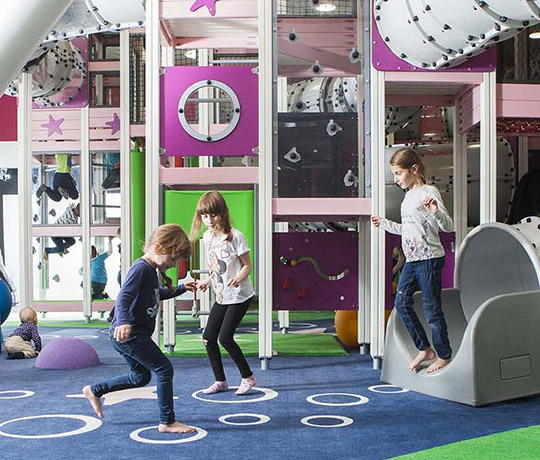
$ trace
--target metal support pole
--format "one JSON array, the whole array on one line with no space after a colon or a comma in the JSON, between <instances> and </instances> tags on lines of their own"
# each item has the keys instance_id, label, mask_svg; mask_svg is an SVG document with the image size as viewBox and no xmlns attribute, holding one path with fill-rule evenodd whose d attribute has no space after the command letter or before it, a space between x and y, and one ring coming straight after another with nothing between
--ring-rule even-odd
<instances>
[{"instance_id":1,"label":"metal support pole","mask_svg":"<svg viewBox=\"0 0 540 460\"><path fill-rule=\"evenodd\" d=\"M453 112L453 189L455 244L455 258L457 258L461 245L467 233L467 138L466 134L460 132L458 115L459 113L459 105L455 104Z\"/></svg>"},{"instance_id":2,"label":"metal support pole","mask_svg":"<svg viewBox=\"0 0 540 460\"><path fill-rule=\"evenodd\" d=\"M387 166L385 162L385 87L384 72L380 72L371 66L371 83L370 88L372 105L371 110L371 172L372 194L372 215L385 217L385 170ZM374 368L378 369L380 359L384 352L384 318L385 248L385 233L381 228L371 231L371 273L370 288L371 297L370 301L371 323L370 337L371 341L370 353L373 359Z\"/></svg>"},{"instance_id":3,"label":"metal support pole","mask_svg":"<svg viewBox=\"0 0 540 460\"><path fill-rule=\"evenodd\" d=\"M208 104L203 104L199 112L199 122L200 132L204 134L210 134L211 115ZM201 312L209 312L211 308L212 302L211 303L212 290L210 288L205 292L198 292L197 295L199 296ZM197 54L199 66L210 66L213 58L213 51L209 49L199 49ZM207 256L204 244L199 244L199 263L201 268L206 268L207 260ZM213 158L209 156L201 156L199 159L199 167L204 168L208 168L213 166ZM201 330L205 328L208 320L208 315L202 315L199 319ZM205 88L203 94L208 97L208 89Z\"/></svg>"},{"instance_id":4,"label":"metal support pole","mask_svg":"<svg viewBox=\"0 0 540 460\"><path fill-rule=\"evenodd\" d=\"M497 154L496 125L496 72L483 72L483 81L480 86L481 97L480 138L480 224L496 221L497 187L497 170L496 166Z\"/></svg>"},{"instance_id":5,"label":"metal support pole","mask_svg":"<svg viewBox=\"0 0 540 460\"><path fill-rule=\"evenodd\" d=\"M129 269L132 256L131 253L131 157L130 134L130 48L130 35L129 30L120 31L120 141L120 178L121 200L121 233L120 237L121 241L121 279L124 280Z\"/></svg>"},{"instance_id":6,"label":"metal support pole","mask_svg":"<svg viewBox=\"0 0 540 460\"><path fill-rule=\"evenodd\" d=\"M358 225L359 243L359 300L358 323L358 341L360 345L360 354L368 354L369 350L371 321L370 308L370 264L370 251L371 223L369 219L365 219L360 221Z\"/></svg>"},{"instance_id":7,"label":"metal support pole","mask_svg":"<svg viewBox=\"0 0 540 460\"><path fill-rule=\"evenodd\" d=\"M147 240L153 231L159 224L159 140L160 126L159 119L160 93L159 82L160 66L159 55L160 49L159 0L146 0L146 119L145 184L145 235ZM153 340L159 344L159 327L160 321L156 321L157 326L153 335ZM157 319L161 319L159 313Z\"/></svg>"},{"instance_id":8,"label":"metal support pole","mask_svg":"<svg viewBox=\"0 0 540 460\"><path fill-rule=\"evenodd\" d=\"M31 135L32 119L32 75L23 72L21 83L19 87L18 126L18 153L20 160L18 174L19 214L18 218L19 226L19 253L20 259L19 268L20 296L19 300L21 306L33 306L33 276L32 253L32 203L31 188L32 166L32 139Z\"/></svg>"},{"instance_id":9,"label":"metal support pole","mask_svg":"<svg viewBox=\"0 0 540 460\"><path fill-rule=\"evenodd\" d=\"M259 210L259 249L259 356L262 370L268 369L270 360L272 356L272 298L272 223L273 175L274 133L277 134L277 126L275 116L275 109L277 105L277 43L277 8L276 0L259 0L259 21L258 25L259 47Z\"/></svg>"},{"instance_id":10,"label":"metal support pole","mask_svg":"<svg viewBox=\"0 0 540 460\"><path fill-rule=\"evenodd\" d=\"M163 343L166 347L169 353L173 352L176 344L176 302L175 297L164 301L162 305L163 307ZM174 66L174 47L162 46L162 66L167 67ZM160 195L163 196L162 192Z\"/></svg>"},{"instance_id":11,"label":"metal support pole","mask_svg":"<svg viewBox=\"0 0 540 460\"><path fill-rule=\"evenodd\" d=\"M87 105L80 110L81 122L81 149L79 162L80 166L80 217L82 225L83 266L83 314L87 322L90 322L92 315L91 282L91 240L90 215L92 195L92 189L90 179L90 175L91 161L89 145L89 109Z\"/></svg>"}]
</instances>

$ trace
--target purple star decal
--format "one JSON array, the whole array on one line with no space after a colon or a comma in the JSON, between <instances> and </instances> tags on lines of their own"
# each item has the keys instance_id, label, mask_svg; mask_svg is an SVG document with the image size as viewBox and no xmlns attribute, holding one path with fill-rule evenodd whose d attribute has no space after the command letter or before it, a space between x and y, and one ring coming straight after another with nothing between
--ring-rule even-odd
<instances>
[{"instance_id":1,"label":"purple star decal","mask_svg":"<svg viewBox=\"0 0 540 460\"><path fill-rule=\"evenodd\" d=\"M113 135L120 130L120 120L116 112L115 114L114 112L114 116L112 121L109 121L104 124L108 125L112 130L111 135Z\"/></svg>"},{"instance_id":2,"label":"purple star decal","mask_svg":"<svg viewBox=\"0 0 540 460\"><path fill-rule=\"evenodd\" d=\"M55 120L52 115L49 115L49 119L48 123L42 124L41 127L46 128L48 129L48 133L47 137L49 137L56 132L60 135L63 135L63 133L61 129L60 130L60 125L63 123L64 119L62 118Z\"/></svg>"},{"instance_id":3,"label":"purple star decal","mask_svg":"<svg viewBox=\"0 0 540 460\"><path fill-rule=\"evenodd\" d=\"M212 17L216 14L216 9L215 5L219 0L195 0L194 4L191 6L190 11L193 12L197 11L200 7L206 6Z\"/></svg>"}]
</instances>

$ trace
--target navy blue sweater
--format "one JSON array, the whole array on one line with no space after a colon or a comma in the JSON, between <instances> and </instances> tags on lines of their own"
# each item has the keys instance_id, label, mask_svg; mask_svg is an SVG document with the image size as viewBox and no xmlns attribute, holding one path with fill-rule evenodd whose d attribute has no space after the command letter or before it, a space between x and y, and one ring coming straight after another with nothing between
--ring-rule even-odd
<instances>
[{"instance_id":1,"label":"navy blue sweater","mask_svg":"<svg viewBox=\"0 0 540 460\"><path fill-rule=\"evenodd\" d=\"M138 258L131 267L116 300L114 318L111 324L112 329L120 325L131 324L132 328L132 336L137 335L152 335L155 328L156 318L160 300L166 300L186 292L184 285L179 285L173 294L167 287L160 287L157 272L149 263L142 258Z\"/></svg>"}]
</instances>

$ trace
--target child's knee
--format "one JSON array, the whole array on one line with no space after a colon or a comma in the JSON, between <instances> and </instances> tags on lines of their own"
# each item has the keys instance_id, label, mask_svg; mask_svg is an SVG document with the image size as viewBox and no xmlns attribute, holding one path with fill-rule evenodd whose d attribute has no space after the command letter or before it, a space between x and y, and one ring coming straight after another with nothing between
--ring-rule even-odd
<instances>
[{"instance_id":1,"label":"child's knee","mask_svg":"<svg viewBox=\"0 0 540 460\"><path fill-rule=\"evenodd\" d=\"M151 373L149 372L147 372L142 373L138 373L135 375L135 379L134 379L136 384L141 387L145 386L150 383L151 377Z\"/></svg>"},{"instance_id":2,"label":"child's knee","mask_svg":"<svg viewBox=\"0 0 540 460\"><path fill-rule=\"evenodd\" d=\"M226 347L231 344L234 343L234 339L232 335L230 336L220 336L219 338L219 342L222 346Z\"/></svg>"}]
</instances>

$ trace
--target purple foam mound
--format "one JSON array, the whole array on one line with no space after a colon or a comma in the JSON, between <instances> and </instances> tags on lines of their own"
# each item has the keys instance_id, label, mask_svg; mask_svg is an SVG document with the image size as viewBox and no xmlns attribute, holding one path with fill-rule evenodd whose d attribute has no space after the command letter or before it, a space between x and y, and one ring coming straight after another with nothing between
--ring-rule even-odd
<instances>
[{"instance_id":1,"label":"purple foam mound","mask_svg":"<svg viewBox=\"0 0 540 460\"><path fill-rule=\"evenodd\" d=\"M93 347L83 340L75 338L59 338L52 341L44 347L38 356L35 363L35 367L43 369L77 369L100 365L101 363L99 358Z\"/></svg>"}]
</instances>

